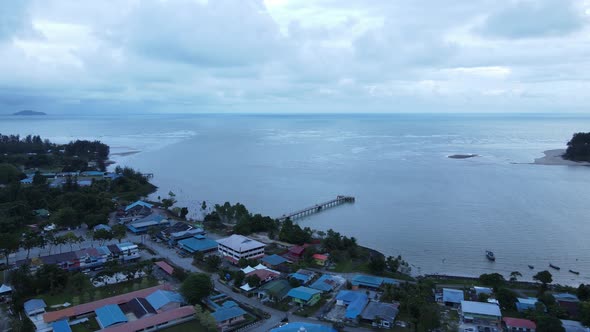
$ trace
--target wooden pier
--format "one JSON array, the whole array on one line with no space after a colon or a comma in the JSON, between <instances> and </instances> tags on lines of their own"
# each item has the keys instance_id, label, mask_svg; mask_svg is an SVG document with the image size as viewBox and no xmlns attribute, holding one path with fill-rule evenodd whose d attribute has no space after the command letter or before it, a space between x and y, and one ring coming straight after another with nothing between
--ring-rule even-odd
<instances>
[{"instance_id":1,"label":"wooden pier","mask_svg":"<svg viewBox=\"0 0 590 332\"><path fill-rule=\"evenodd\" d=\"M351 196L346 196L340 195L335 199L321 203L295 212L283 215L277 219L281 222L285 221L287 219L293 220L305 217L314 214L318 213L322 211L327 208L338 206L347 203L355 203L355 197Z\"/></svg>"}]
</instances>

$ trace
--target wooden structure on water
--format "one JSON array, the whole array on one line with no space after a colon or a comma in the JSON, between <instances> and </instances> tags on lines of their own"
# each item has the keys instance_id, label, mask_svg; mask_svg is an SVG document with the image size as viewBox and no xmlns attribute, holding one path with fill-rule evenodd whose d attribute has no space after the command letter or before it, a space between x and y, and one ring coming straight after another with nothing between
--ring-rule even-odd
<instances>
[{"instance_id":1,"label":"wooden structure on water","mask_svg":"<svg viewBox=\"0 0 590 332\"><path fill-rule=\"evenodd\" d=\"M338 206L347 203L355 203L355 197L349 196L339 195L335 199L312 206L295 212L283 215L277 219L281 222L285 221L287 219L293 220L305 217L314 214L318 213L322 211L327 208Z\"/></svg>"}]
</instances>

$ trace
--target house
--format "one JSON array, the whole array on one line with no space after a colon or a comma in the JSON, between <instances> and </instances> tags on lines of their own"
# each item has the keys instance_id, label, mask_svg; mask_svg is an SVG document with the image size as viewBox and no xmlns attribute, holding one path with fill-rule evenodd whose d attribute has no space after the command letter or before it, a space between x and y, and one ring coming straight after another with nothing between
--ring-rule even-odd
<instances>
[{"instance_id":1,"label":"house","mask_svg":"<svg viewBox=\"0 0 590 332\"><path fill-rule=\"evenodd\" d=\"M38 210L34 210L33 212L35 215L37 217L45 219L50 217L50 212L46 209L36 209Z\"/></svg>"},{"instance_id":2,"label":"house","mask_svg":"<svg viewBox=\"0 0 590 332\"><path fill-rule=\"evenodd\" d=\"M125 207L125 215L137 215L146 216L152 213L153 204L148 203L140 200L133 203Z\"/></svg>"},{"instance_id":3,"label":"house","mask_svg":"<svg viewBox=\"0 0 590 332\"><path fill-rule=\"evenodd\" d=\"M296 245L289 248L287 253L285 254L288 260L297 262L298 261L302 258L305 250L305 246L303 246Z\"/></svg>"},{"instance_id":4,"label":"house","mask_svg":"<svg viewBox=\"0 0 590 332\"><path fill-rule=\"evenodd\" d=\"M533 321L525 319L518 318L504 317L502 320L506 331L511 332L536 332L536 325Z\"/></svg>"},{"instance_id":5,"label":"house","mask_svg":"<svg viewBox=\"0 0 590 332\"><path fill-rule=\"evenodd\" d=\"M480 294L487 294L485 295L491 296L493 293L493 289L488 287L486 287L474 286L473 289L475 293L476 298L479 297Z\"/></svg>"},{"instance_id":6,"label":"house","mask_svg":"<svg viewBox=\"0 0 590 332\"><path fill-rule=\"evenodd\" d=\"M589 329L585 327L578 321L569 320L565 320L561 319L562 326L566 332L587 332L590 330Z\"/></svg>"},{"instance_id":7,"label":"house","mask_svg":"<svg viewBox=\"0 0 590 332\"><path fill-rule=\"evenodd\" d=\"M178 222L171 223L169 226L161 230L160 234L157 235L159 238L165 241L168 241L171 234L174 233L187 231L193 229L193 227L187 223L178 221Z\"/></svg>"},{"instance_id":8,"label":"house","mask_svg":"<svg viewBox=\"0 0 590 332\"><path fill-rule=\"evenodd\" d=\"M53 330L53 332L72 332L72 331L67 320L64 319L64 320L57 321L51 324L51 326Z\"/></svg>"},{"instance_id":9,"label":"house","mask_svg":"<svg viewBox=\"0 0 590 332\"><path fill-rule=\"evenodd\" d=\"M458 307L464 299L464 292L461 290L447 288L443 288L442 298L442 302L446 305L449 306Z\"/></svg>"},{"instance_id":10,"label":"house","mask_svg":"<svg viewBox=\"0 0 590 332\"><path fill-rule=\"evenodd\" d=\"M171 276L172 276L174 272L174 268L166 262L164 261L158 261L154 263L157 266L167 274Z\"/></svg>"},{"instance_id":11,"label":"house","mask_svg":"<svg viewBox=\"0 0 590 332\"><path fill-rule=\"evenodd\" d=\"M495 327L499 328L501 324L501 312L499 307L497 304L487 303L468 301L461 301L460 314L461 319L463 323L472 323L480 325L486 325Z\"/></svg>"},{"instance_id":12,"label":"house","mask_svg":"<svg viewBox=\"0 0 590 332\"><path fill-rule=\"evenodd\" d=\"M258 266L252 267L248 266L242 269L246 277L253 275L258 276L262 283L268 282L277 278L280 276L280 272L270 269L265 266L261 264L256 265ZM250 291L256 287L251 287L247 284L246 284L240 288L246 291Z\"/></svg>"},{"instance_id":13,"label":"house","mask_svg":"<svg viewBox=\"0 0 590 332\"><path fill-rule=\"evenodd\" d=\"M321 266L325 266L328 260L328 256L323 254L317 254L317 253L312 256L312 257L315 264Z\"/></svg>"},{"instance_id":14,"label":"house","mask_svg":"<svg viewBox=\"0 0 590 332\"><path fill-rule=\"evenodd\" d=\"M272 255L263 257L261 260L261 263L266 266L273 269L283 269L284 266L287 261L288 260L283 257L275 254Z\"/></svg>"},{"instance_id":15,"label":"house","mask_svg":"<svg viewBox=\"0 0 590 332\"><path fill-rule=\"evenodd\" d=\"M101 330L101 332L123 332L154 331L162 329L185 322L189 321L194 319L195 311L191 305L182 307L140 319L123 324L117 325Z\"/></svg>"},{"instance_id":16,"label":"house","mask_svg":"<svg viewBox=\"0 0 590 332\"><path fill-rule=\"evenodd\" d=\"M323 274L319 279L312 283L309 287L315 289L319 290L323 292L330 292L334 290L340 284L337 279L330 275L326 274Z\"/></svg>"},{"instance_id":17,"label":"house","mask_svg":"<svg viewBox=\"0 0 590 332\"><path fill-rule=\"evenodd\" d=\"M294 288L289 291L287 295L291 298L293 302L297 303L301 306L312 306L320 300L321 296L321 292L318 290L302 286Z\"/></svg>"},{"instance_id":18,"label":"house","mask_svg":"<svg viewBox=\"0 0 590 332\"><path fill-rule=\"evenodd\" d=\"M118 259L123 261L127 261L136 259L140 258L139 250L138 246L132 243L128 242L124 242L124 243L109 245L107 247L110 252L110 259Z\"/></svg>"},{"instance_id":19,"label":"house","mask_svg":"<svg viewBox=\"0 0 590 332\"><path fill-rule=\"evenodd\" d=\"M264 255L265 244L238 234L235 234L228 237L217 241L219 253L236 264L240 259L255 259L263 257Z\"/></svg>"},{"instance_id":20,"label":"house","mask_svg":"<svg viewBox=\"0 0 590 332\"><path fill-rule=\"evenodd\" d=\"M297 280L303 285L305 285L309 283L314 277L315 279L315 272L308 270L302 269L300 269L294 273L290 274L289 277Z\"/></svg>"},{"instance_id":21,"label":"house","mask_svg":"<svg viewBox=\"0 0 590 332\"><path fill-rule=\"evenodd\" d=\"M572 294L566 293L557 293L553 295L558 305L562 308L567 312L569 316L573 318L578 316L579 308L579 300L577 296Z\"/></svg>"},{"instance_id":22,"label":"house","mask_svg":"<svg viewBox=\"0 0 590 332\"><path fill-rule=\"evenodd\" d=\"M170 291L164 290L157 290L151 294L146 297L147 302L156 310L159 312L163 311L167 311L171 309L178 308L185 302L182 296L178 293Z\"/></svg>"},{"instance_id":23,"label":"house","mask_svg":"<svg viewBox=\"0 0 590 332\"><path fill-rule=\"evenodd\" d=\"M309 323L295 322L291 322L293 323L288 323L279 327L274 328L269 331L272 332L299 332L303 331L308 332L337 332L337 330L328 325L315 324Z\"/></svg>"},{"instance_id":24,"label":"house","mask_svg":"<svg viewBox=\"0 0 590 332\"><path fill-rule=\"evenodd\" d=\"M230 326L245 320L244 316L246 312L238 306L233 306L229 307L221 307L216 310L212 315L216 322L218 329L223 330Z\"/></svg>"},{"instance_id":25,"label":"house","mask_svg":"<svg viewBox=\"0 0 590 332\"><path fill-rule=\"evenodd\" d=\"M28 317L29 316L33 316L39 314L44 313L47 306L45 302L41 299L32 299L25 302L24 303L24 310Z\"/></svg>"},{"instance_id":26,"label":"house","mask_svg":"<svg viewBox=\"0 0 590 332\"><path fill-rule=\"evenodd\" d=\"M126 303L120 305L121 309L125 314L127 316L132 317L132 320L134 320L153 315L157 314L157 312L148 301L144 298L135 298L130 301Z\"/></svg>"},{"instance_id":27,"label":"house","mask_svg":"<svg viewBox=\"0 0 590 332\"><path fill-rule=\"evenodd\" d=\"M189 238L193 237L197 237L199 236L204 238L204 237L206 233L203 229L199 228L192 228L187 230L169 233L167 237L167 240L170 245L175 245L178 241ZM215 244L217 248L217 243L215 243Z\"/></svg>"},{"instance_id":28,"label":"house","mask_svg":"<svg viewBox=\"0 0 590 332\"><path fill-rule=\"evenodd\" d=\"M368 297L366 293L361 291L342 290L337 294L336 299L336 305L346 307L345 316L344 314L345 319L350 320L356 320L363 311L368 303Z\"/></svg>"},{"instance_id":29,"label":"house","mask_svg":"<svg viewBox=\"0 0 590 332\"><path fill-rule=\"evenodd\" d=\"M351 282L353 286L353 289L364 288L375 290L380 288L384 284L390 284L395 285L399 284L397 281L389 278L385 278L373 276L363 275L357 275L353 277Z\"/></svg>"},{"instance_id":30,"label":"house","mask_svg":"<svg viewBox=\"0 0 590 332\"><path fill-rule=\"evenodd\" d=\"M281 279L279 280L274 280L267 283L261 286L258 290L257 295L260 300L263 301L280 302L286 297L288 293L292 288L287 280Z\"/></svg>"},{"instance_id":31,"label":"house","mask_svg":"<svg viewBox=\"0 0 590 332\"><path fill-rule=\"evenodd\" d=\"M118 305L114 304L108 304L95 310L96 320L101 328L102 329L118 324L127 323L128 319Z\"/></svg>"},{"instance_id":32,"label":"house","mask_svg":"<svg viewBox=\"0 0 590 332\"><path fill-rule=\"evenodd\" d=\"M135 234L147 233L150 228L155 227L162 227L170 225L170 221L163 216L155 213L147 216L143 218L133 221L127 225L128 230Z\"/></svg>"},{"instance_id":33,"label":"house","mask_svg":"<svg viewBox=\"0 0 590 332\"><path fill-rule=\"evenodd\" d=\"M111 227L105 224L98 224L100 225L96 225L93 229L95 232L99 230L103 230L111 232L112 231Z\"/></svg>"},{"instance_id":34,"label":"house","mask_svg":"<svg viewBox=\"0 0 590 332\"><path fill-rule=\"evenodd\" d=\"M178 247L183 250L187 252L192 254L198 252L207 253L215 250L218 248L218 244L215 240L208 239L204 236L199 234L199 235L184 239L178 241Z\"/></svg>"},{"instance_id":35,"label":"house","mask_svg":"<svg viewBox=\"0 0 590 332\"><path fill-rule=\"evenodd\" d=\"M0 296L6 296L11 294L12 292L12 288L10 286L3 284L0 287Z\"/></svg>"},{"instance_id":36,"label":"house","mask_svg":"<svg viewBox=\"0 0 590 332\"><path fill-rule=\"evenodd\" d=\"M362 320L372 324L375 324L380 327L387 328L391 328L399 312L398 308L394 304L378 302L374 301L370 301L366 306L360 315Z\"/></svg>"},{"instance_id":37,"label":"house","mask_svg":"<svg viewBox=\"0 0 590 332\"><path fill-rule=\"evenodd\" d=\"M531 297L527 298L517 298L516 307L517 311L520 312L524 312L527 310L535 310L537 302L538 303L540 303L537 298Z\"/></svg>"}]
</instances>

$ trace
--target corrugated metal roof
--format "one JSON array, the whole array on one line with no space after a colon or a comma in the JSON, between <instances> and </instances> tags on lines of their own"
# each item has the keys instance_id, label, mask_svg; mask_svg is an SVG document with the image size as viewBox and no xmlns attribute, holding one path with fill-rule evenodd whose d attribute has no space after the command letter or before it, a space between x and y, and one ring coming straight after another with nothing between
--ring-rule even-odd
<instances>
[{"instance_id":1,"label":"corrugated metal roof","mask_svg":"<svg viewBox=\"0 0 590 332\"><path fill-rule=\"evenodd\" d=\"M336 296L337 301L341 301L347 306L345 314L345 318L350 319L356 319L361 313L364 309L368 302L368 297L365 292L343 290L338 293L337 298Z\"/></svg>"},{"instance_id":2,"label":"corrugated metal roof","mask_svg":"<svg viewBox=\"0 0 590 332\"><path fill-rule=\"evenodd\" d=\"M446 302L460 304L464 299L464 292L461 290L445 288L443 288L443 302Z\"/></svg>"},{"instance_id":3,"label":"corrugated metal roof","mask_svg":"<svg viewBox=\"0 0 590 332\"><path fill-rule=\"evenodd\" d=\"M96 319L102 329L111 326L115 324L127 322L127 318L123 312L118 305L114 304L110 304L99 308L95 310L96 314Z\"/></svg>"},{"instance_id":4,"label":"corrugated metal roof","mask_svg":"<svg viewBox=\"0 0 590 332\"><path fill-rule=\"evenodd\" d=\"M379 277L363 275L357 275L353 277L352 281L351 281L353 285L358 286L363 286L375 288L379 288L383 282L383 278Z\"/></svg>"},{"instance_id":5,"label":"corrugated metal roof","mask_svg":"<svg viewBox=\"0 0 590 332\"><path fill-rule=\"evenodd\" d=\"M302 286L292 289L288 292L288 296L306 301L308 301L315 295L320 293L320 291L318 290Z\"/></svg>"},{"instance_id":6,"label":"corrugated metal roof","mask_svg":"<svg viewBox=\"0 0 590 332\"><path fill-rule=\"evenodd\" d=\"M326 274L320 277L320 278L310 285L310 288L313 288L324 292L328 292L333 290L336 287L337 283L335 279L331 276Z\"/></svg>"},{"instance_id":7,"label":"corrugated metal roof","mask_svg":"<svg viewBox=\"0 0 590 332\"><path fill-rule=\"evenodd\" d=\"M184 303L184 300L180 294L175 292L162 290L157 290L151 294L146 297L146 300L151 304L154 309L158 310L163 307L169 303L173 302L180 303Z\"/></svg>"},{"instance_id":8,"label":"corrugated metal roof","mask_svg":"<svg viewBox=\"0 0 590 332\"><path fill-rule=\"evenodd\" d=\"M46 303L41 299L32 299L25 302L24 303L24 308L26 313L32 312L36 310L43 309L47 307Z\"/></svg>"},{"instance_id":9,"label":"corrugated metal roof","mask_svg":"<svg viewBox=\"0 0 590 332\"><path fill-rule=\"evenodd\" d=\"M302 331L311 332L337 332L337 330L327 325L315 324L307 323L293 322L270 330L270 332L298 332Z\"/></svg>"},{"instance_id":10,"label":"corrugated metal roof","mask_svg":"<svg viewBox=\"0 0 590 332\"><path fill-rule=\"evenodd\" d=\"M156 265L166 272L167 274L172 275L174 271L174 269L172 266L167 263L163 261L157 261L159 262L155 262L155 266Z\"/></svg>"},{"instance_id":11,"label":"corrugated metal roof","mask_svg":"<svg viewBox=\"0 0 590 332\"><path fill-rule=\"evenodd\" d=\"M52 323L52 327L54 332L72 332L72 331L67 320L62 320Z\"/></svg>"},{"instance_id":12,"label":"corrugated metal roof","mask_svg":"<svg viewBox=\"0 0 590 332\"><path fill-rule=\"evenodd\" d=\"M266 246L264 244L255 240L250 239L244 236L236 234L234 234L229 237L223 239L217 240L218 243L239 252L242 252L258 248Z\"/></svg>"},{"instance_id":13,"label":"corrugated metal roof","mask_svg":"<svg viewBox=\"0 0 590 332\"><path fill-rule=\"evenodd\" d=\"M218 245L216 241L207 238L199 239L195 237L191 237L183 240L179 240L178 243L182 248L192 253L202 251L207 251L211 250L216 249Z\"/></svg>"},{"instance_id":14,"label":"corrugated metal roof","mask_svg":"<svg viewBox=\"0 0 590 332\"><path fill-rule=\"evenodd\" d=\"M212 313L212 315L216 321L217 322L222 322L231 319L239 317L247 313L244 310L239 307L235 307L225 308L222 307Z\"/></svg>"},{"instance_id":15,"label":"corrugated metal roof","mask_svg":"<svg viewBox=\"0 0 590 332\"><path fill-rule=\"evenodd\" d=\"M154 206L153 205L149 203L147 203L143 201L137 201L127 206L125 209L126 212L135 207L138 206L146 207L150 209Z\"/></svg>"},{"instance_id":16,"label":"corrugated metal roof","mask_svg":"<svg viewBox=\"0 0 590 332\"><path fill-rule=\"evenodd\" d=\"M499 306L495 304L478 302L468 301L461 301L461 309L464 313L479 314L483 315L501 317L501 314Z\"/></svg>"},{"instance_id":17,"label":"corrugated metal roof","mask_svg":"<svg viewBox=\"0 0 590 332\"><path fill-rule=\"evenodd\" d=\"M287 262L287 259L275 254L272 255L268 256L266 256L260 260L261 261L270 265L274 266L279 265L283 263Z\"/></svg>"},{"instance_id":18,"label":"corrugated metal roof","mask_svg":"<svg viewBox=\"0 0 590 332\"><path fill-rule=\"evenodd\" d=\"M196 312L192 306L185 306L178 308L174 309L152 316L147 317L134 321L128 323L114 326L100 331L103 332L133 332L142 330L146 328L162 324L168 322L173 321L184 318L193 316Z\"/></svg>"}]
</instances>

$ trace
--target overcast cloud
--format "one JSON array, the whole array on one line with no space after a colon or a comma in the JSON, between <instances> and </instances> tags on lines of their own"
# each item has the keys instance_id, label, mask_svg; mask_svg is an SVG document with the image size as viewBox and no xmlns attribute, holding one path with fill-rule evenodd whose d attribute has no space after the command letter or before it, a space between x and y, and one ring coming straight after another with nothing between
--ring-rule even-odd
<instances>
[{"instance_id":1,"label":"overcast cloud","mask_svg":"<svg viewBox=\"0 0 590 332\"><path fill-rule=\"evenodd\" d=\"M53 0L0 1L0 113L31 109L59 112L325 112L587 112L590 102L590 0L399 0L112 0L90 1Z\"/></svg>"}]
</instances>

